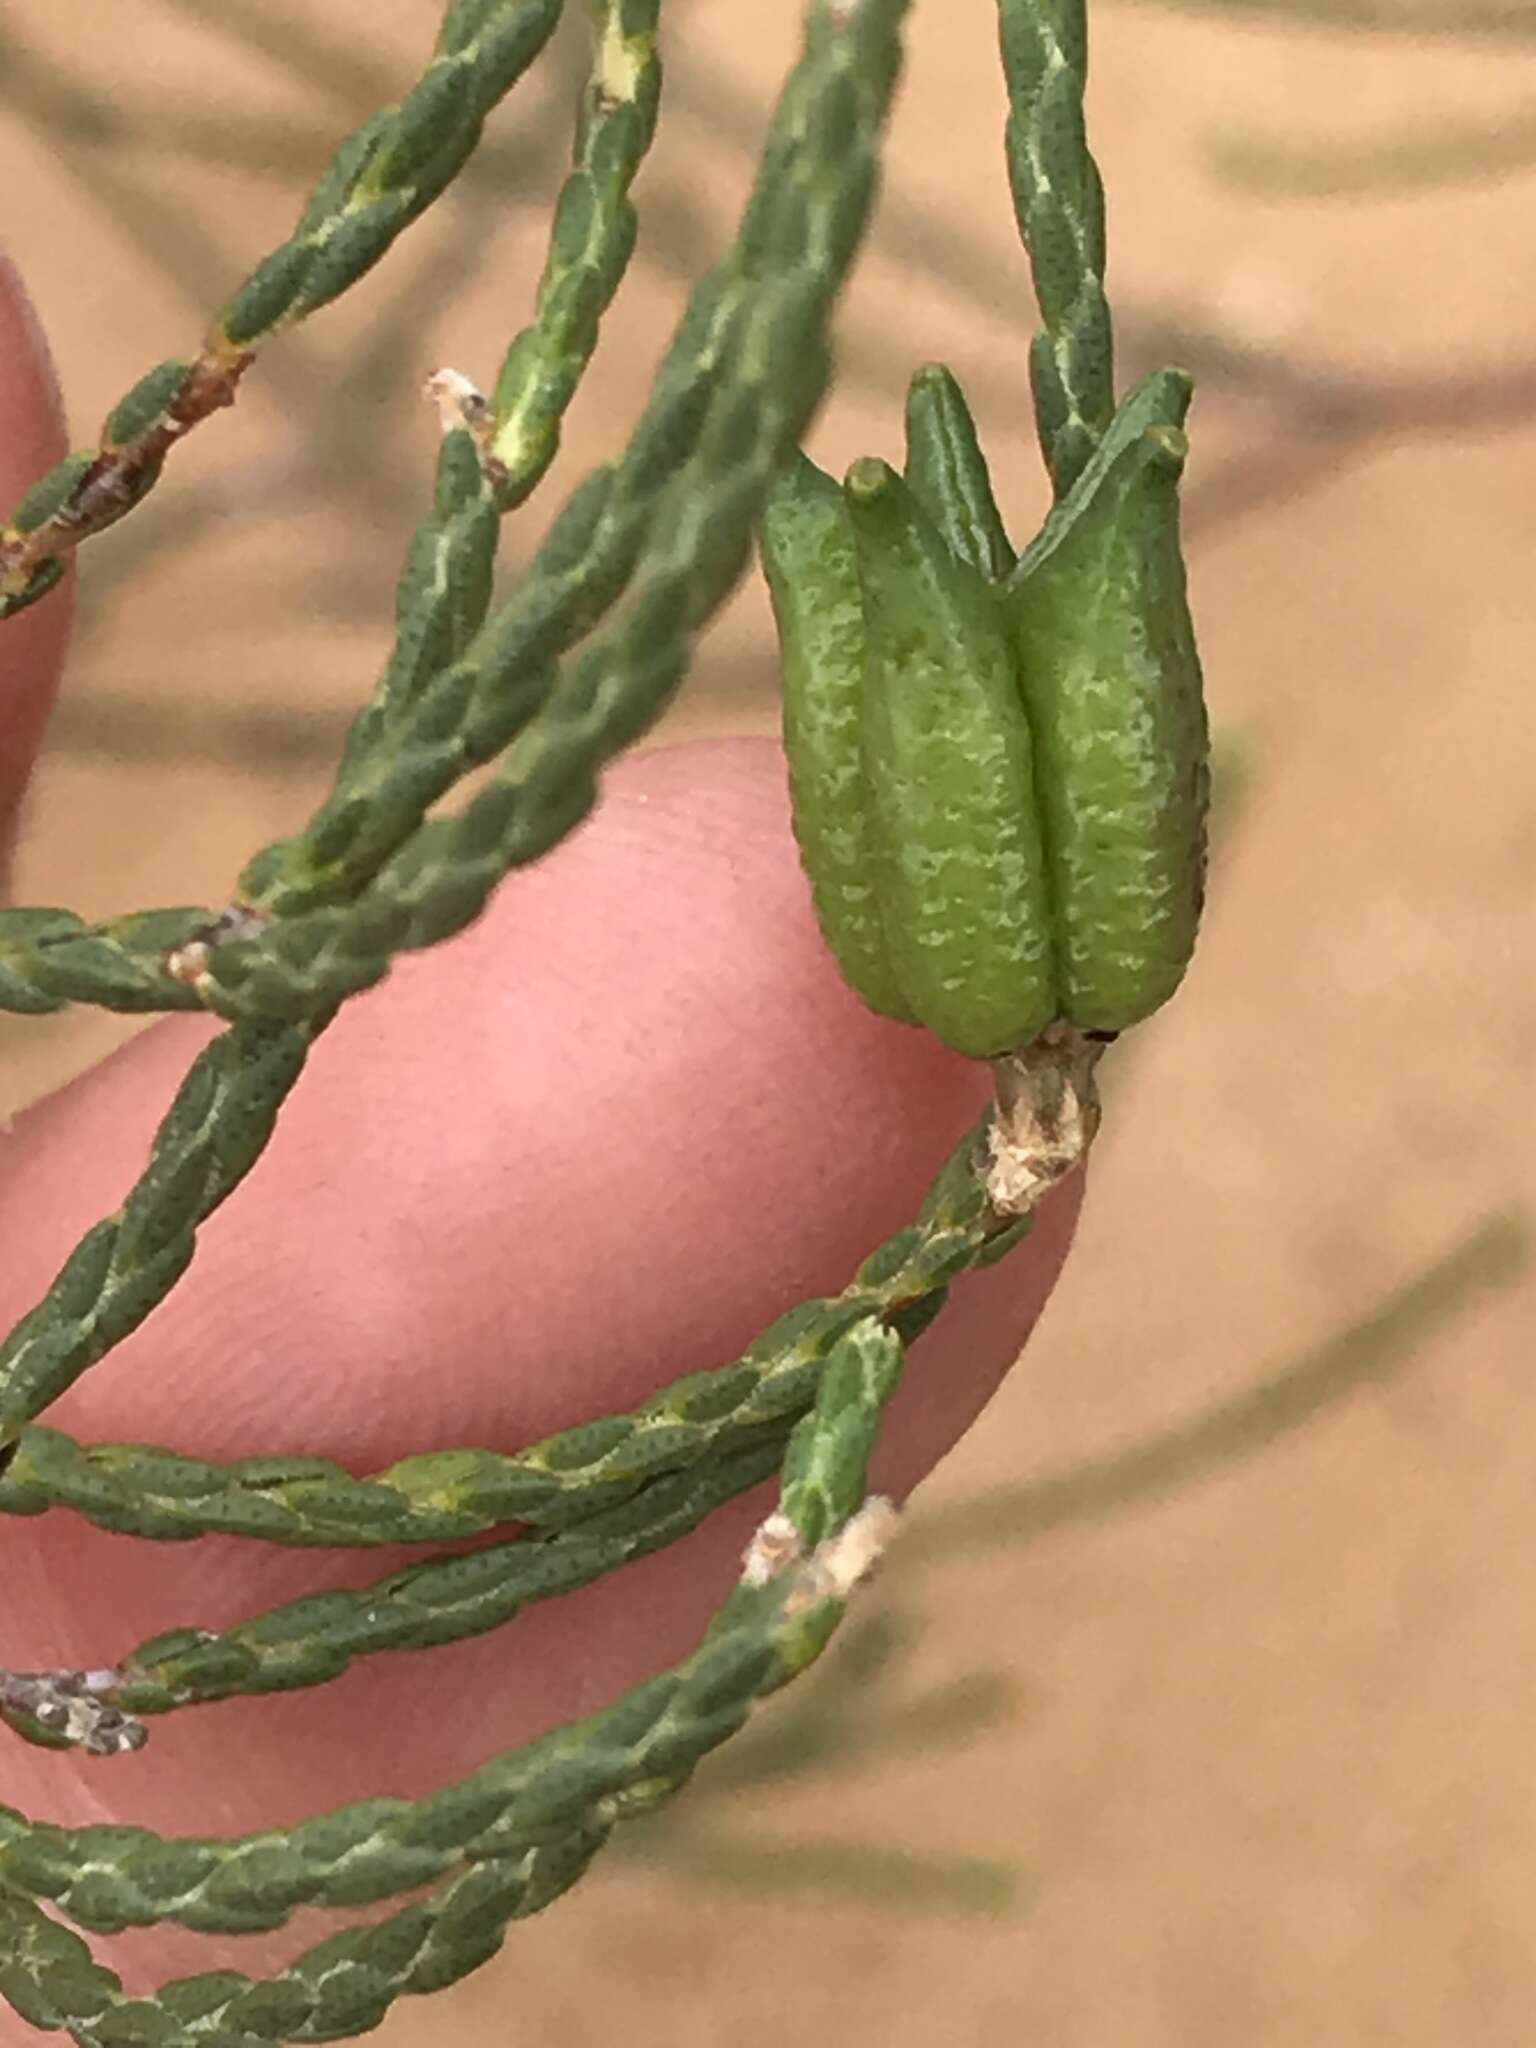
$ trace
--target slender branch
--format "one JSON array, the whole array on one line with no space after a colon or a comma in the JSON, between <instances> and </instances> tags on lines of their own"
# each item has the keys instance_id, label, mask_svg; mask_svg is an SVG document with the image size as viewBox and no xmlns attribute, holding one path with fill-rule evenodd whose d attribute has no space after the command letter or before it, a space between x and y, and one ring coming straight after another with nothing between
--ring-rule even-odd
<instances>
[{"instance_id":1,"label":"slender branch","mask_svg":"<svg viewBox=\"0 0 1536 2048\"><path fill-rule=\"evenodd\" d=\"M197 357L163 363L141 380L107 417L98 451L69 457L30 491L0 534L0 619L36 600L56 583L73 548L125 515L153 486L172 447L211 414L233 403L240 382L266 341L327 303L369 271L399 235L444 189L474 149L487 113L527 71L556 25L562 0L452 0L430 65L403 99L366 120L339 149L290 238L263 261L229 299Z\"/></svg>"},{"instance_id":2,"label":"slender branch","mask_svg":"<svg viewBox=\"0 0 1536 2048\"><path fill-rule=\"evenodd\" d=\"M136 1444L86 1446L43 1425L23 1430L0 1481L0 1513L31 1515L66 1506L104 1529L176 1542L207 1533L235 1534L293 1546L360 1546L464 1539L510 1523L547 1531L575 1527L618 1508L659 1478L749 1449L797 1420L811 1404L827 1354L852 1323L871 1316L887 1321L910 1343L937 1311L950 1280L987 1257L1008 1225L986 1203L974 1168L986 1145L990 1121L984 1120L958 1146L929 1190L919 1217L867 1257L842 1293L804 1303L765 1330L740 1358L661 1387L632 1413L579 1423L516 1453L463 1449L417 1454L360 1479L326 1458L254 1457L220 1465Z\"/></svg>"},{"instance_id":3,"label":"slender branch","mask_svg":"<svg viewBox=\"0 0 1536 2048\"><path fill-rule=\"evenodd\" d=\"M369 1799L293 1827L226 1839L165 1839L128 1827L63 1829L0 1809L0 1925L11 1937L0 1950L0 1989L34 2025L88 2024L122 1997L116 1980L93 1964L88 1950L22 1903L22 1894L45 1898L80 1924L105 1931L174 1921L215 1932L282 1926L300 1904L365 1903L399 1895L468 1865L444 1897L482 1868L495 1870L577 1836L595 1850L619 1818L652 1809L682 1787L700 1759L744 1724L755 1702L816 1661L891 1531L893 1509L864 1497L868 1459L903 1362L900 1343L876 1325L858 1325L845 1337L822 1379L815 1409L795 1431L785 1456L778 1503L748 1548L740 1578L695 1651L672 1671L633 1689L611 1707L494 1759L466 1779L420 1801ZM253 1997L251 1981L229 1972L216 1979L218 2024L264 2040L316 2038L316 1956L370 1958L383 1928L395 1930L385 1952L398 1958L415 1909L330 1939ZM412 1966L374 1985L347 1972L323 2016L332 2033L359 2031L414 1982ZM168 1985L136 2011L114 2013L113 2041L163 2038L133 2032L133 2021L178 2009L184 1986ZM295 1977L305 2003L269 1995Z\"/></svg>"},{"instance_id":4,"label":"slender branch","mask_svg":"<svg viewBox=\"0 0 1536 2048\"><path fill-rule=\"evenodd\" d=\"M1114 410L1111 322L1104 291L1105 243L1103 189L1087 144L1082 110L1088 58L1084 0L998 0L1000 38L1009 99L1006 141L1009 177L1019 229L1028 252L1044 330L1032 346L1030 364L1038 432L1056 495L1064 496L1092 454Z\"/></svg>"}]
</instances>

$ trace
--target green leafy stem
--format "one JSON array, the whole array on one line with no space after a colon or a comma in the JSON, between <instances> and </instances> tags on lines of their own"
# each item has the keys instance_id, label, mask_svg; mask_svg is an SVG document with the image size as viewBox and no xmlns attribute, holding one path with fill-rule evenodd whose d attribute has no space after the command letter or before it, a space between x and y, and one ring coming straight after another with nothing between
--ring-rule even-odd
<instances>
[{"instance_id":1,"label":"green leafy stem","mask_svg":"<svg viewBox=\"0 0 1536 2048\"><path fill-rule=\"evenodd\" d=\"M0 929L0 1001L26 1013L81 1000L131 1009L217 1008L232 1022L193 1064L123 1205L86 1234L43 1299L0 1347L0 1486L8 1512L67 1505L108 1526L179 1538L219 1528L291 1542L435 1540L517 1524L516 1534L466 1556L431 1557L358 1596L300 1601L213 1637L185 1630L143 1646L111 1671L0 1687L13 1723L36 1738L125 1747L135 1714L334 1676L351 1656L465 1636L667 1541L780 1464L780 1502L695 1656L597 1716L501 1759L423 1802L367 1801L294 1828L232 1841L165 1842L137 1829L60 1830L7 1811L0 1826L0 1988L27 2020L92 2043L330 2039L371 2027L397 1995L446 1984L495 1952L509 1923L573 1883L618 1819L663 1800L770 1690L815 1658L882 1540L889 1510L864 1500L867 1458L905 1349L956 1274L1019 1236L987 1208L968 1139L915 1223L866 1262L847 1291L781 1321L742 1361L663 1390L635 1415L582 1426L519 1454L437 1453L360 1480L323 1460L208 1465L142 1446L80 1447L36 1419L162 1301L193 1255L199 1226L234 1191L265 1144L312 1045L346 995L380 977L394 954L460 930L509 870L548 851L591 806L600 767L658 714L686 668L694 638L740 574L766 486L798 442L827 377L826 318L861 237L899 53L903 0L813 5L734 247L696 288L626 452L576 490L510 597L491 609L492 568L499 520L541 477L635 239L629 189L655 125L657 0L598 0L593 68L532 320L514 342L488 399L457 374L436 380L446 424L435 497L402 572L393 654L349 735L332 793L305 831L257 855L225 910L147 912L92 927L62 911L8 912ZM173 443L230 397L261 345L360 278L466 160L488 111L534 61L560 7L454 0L419 84L343 144L294 233L231 297L198 359L160 367L113 411L98 452L71 460L33 491L0 539L0 592L9 611L43 594L73 546L143 497ZM39 1900L92 1929L161 1923L239 1930L280 1925L299 1904L372 1902L434 1881L440 1889L386 1921L332 1938L265 1983L218 1971L134 2000ZM425 814L473 768L492 773L457 815Z\"/></svg>"},{"instance_id":2,"label":"green leafy stem","mask_svg":"<svg viewBox=\"0 0 1536 2048\"><path fill-rule=\"evenodd\" d=\"M734 244L694 288L627 446L573 490L518 579L492 594L500 522L543 478L637 238L631 191L658 120L660 0L588 0L593 56L532 314L486 392L455 370L432 380L444 427L435 490L399 577L393 649L348 734L331 791L302 830L257 852L224 906L162 908L91 923L49 907L0 912L0 1009L43 1015L75 1001L132 1012L209 1011L228 1024L191 1065L124 1203L85 1234L38 1305L0 1342L0 1512L75 1511L105 1528L171 1541L218 1531L300 1546L496 1539L465 1554L427 1556L365 1587L295 1601L217 1632L174 1630L93 1673L0 1673L0 1712L28 1739L112 1751L143 1740L142 1717L228 1697L324 1683L356 1657L465 1638L675 1539L725 1501L779 1473L778 1505L760 1525L738 1580L693 1655L596 1715L511 1752L423 1800L368 1799L292 1827L233 1838L162 1839L137 1827L64 1828L0 1808L0 1991L26 2020L93 2048L337 2039L373 2027L396 1997L449 1984L494 1954L511 1924L573 1884L620 1820L655 1809L772 1692L816 1659L890 1531L889 1504L866 1498L867 1462L906 1353L959 1275L1004 1254L1028 1225L993 1211L981 1172L990 1124L962 1140L911 1225L871 1254L842 1292L784 1316L740 1359L665 1387L631 1414L584 1423L522 1450L431 1452L360 1477L323 1458L247 1458L220 1466L141 1444L81 1445L39 1418L164 1300L194 1255L198 1232L259 1157L316 1041L348 997L472 921L505 876L553 848L592 807L603 767L663 711L687 669L697 636L739 578L768 486L798 446L828 378L830 314L865 230L908 0L809 0L801 55L777 103ZM560 19L562 0L449 0L427 67L403 96L363 122L336 151L291 234L229 296L196 355L157 366L112 409L99 441L42 478L0 531L0 618L36 601L60 579L73 549L143 501L179 440L234 397L263 348L361 279L468 163L489 114L535 63ZM1113 409L1100 190L1081 126L1085 44L1081 0L999 0L1013 183L1045 326L1033 358L1037 420L1059 496L1083 466ZM132 1999L71 1928L274 1929L300 1907L367 1904L436 1886L385 1920L328 1938L269 1980L213 1971ZM455 811L438 806L478 770L475 792Z\"/></svg>"}]
</instances>

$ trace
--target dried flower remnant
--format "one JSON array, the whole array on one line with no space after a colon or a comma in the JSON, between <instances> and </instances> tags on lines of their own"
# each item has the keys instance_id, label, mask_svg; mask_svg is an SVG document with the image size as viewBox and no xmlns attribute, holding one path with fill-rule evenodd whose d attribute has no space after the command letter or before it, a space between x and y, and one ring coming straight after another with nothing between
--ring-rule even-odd
<instances>
[{"instance_id":1,"label":"dried flower remnant","mask_svg":"<svg viewBox=\"0 0 1536 2048\"><path fill-rule=\"evenodd\" d=\"M742 1583L759 1588L789 1569L796 1568L796 1581L786 1598L784 1611L788 1616L824 1598L844 1599L873 1573L899 1526L899 1511L889 1498L872 1494L841 1528L806 1555L802 1537L787 1513L776 1509L757 1528L743 1556Z\"/></svg>"},{"instance_id":2,"label":"dried flower remnant","mask_svg":"<svg viewBox=\"0 0 1536 2048\"><path fill-rule=\"evenodd\" d=\"M749 1586L762 1586L803 1555L803 1544L799 1532L789 1517L776 1509L756 1529L743 1556L742 1581Z\"/></svg>"},{"instance_id":3,"label":"dried flower remnant","mask_svg":"<svg viewBox=\"0 0 1536 2048\"><path fill-rule=\"evenodd\" d=\"M423 396L437 407L442 432L446 434L460 428L468 430L485 456L495 426L489 403L483 391L465 374L445 366L431 374L423 388Z\"/></svg>"},{"instance_id":4,"label":"dried flower remnant","mask_svg":"<svg viewBox=\"0 0 1536 2048\"><path fill-rule=\"evenodd\" d=\"M257 906L237 901L230 905L213 920L194 928L184 941L165 956L164 971L173 978L196 987L207 974L211 952L219 946L256 938L269 922L268 914Z\"/></svg>"},{"instance_id":5,"label":"dried flower remnant","mask_svg":"<svg viewBox=\"0 0 1536 2048\"><path fill-rule=\"evenodd\" d=\"M114 1669L68 1670L21 1672L0 1667L0 1711L31 1717L44 1732L95 1755L113 1755L142 1748L149 1733L143 1723L110 1704L106 1697L120 1684L122 1674Z\"/></svg>"},{"instance_id":6,"label":"dried flower remnant","mask_svg":"<svg viewBox=\"0 0 1536 2048\"><path fill-rule=\"evenodd\" d=\"M824 1599L845 1600L874 1574L899 1526L899 1512L890 1499L879 1495L869 1497L841 1528L819 1545L807 1561L799 1580L786 1602L786 1615Z\"/></svg>"}]
</instances>

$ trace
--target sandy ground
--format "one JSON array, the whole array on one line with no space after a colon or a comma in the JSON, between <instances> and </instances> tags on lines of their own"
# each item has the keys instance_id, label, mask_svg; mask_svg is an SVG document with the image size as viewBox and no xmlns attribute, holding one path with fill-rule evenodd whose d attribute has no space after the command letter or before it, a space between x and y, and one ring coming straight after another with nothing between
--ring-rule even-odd
<instances>
[{"instance_id":1,"label":"sandy ground","mask_svg":"<svg viewBox=\"0 0 1536 2048\"><path fill-rule=\"evenodd\" d=\"M915 1753L888 1749L730 1806L701 1780L694 1819L738 1845L850 1841L1014 1864L1019 1901L993 1914L742 1884L724 1852L604 1869L460 1992L394 2016L381 2040L595 2048L621 2027L630 2048L769 2048L787 2035L854 2048L1050 2043L1066 2048L1524 2047L1536 2025L1536 1637L1528 1597L1536 1450L1527 1404L1536 1297L1528 1276L1483 1285L1388 1349L1368 1387L1253 1455L1213 1456L1151 1497L1101 1484L1052 1517L1024 1508L961 1541L954 1517L985 1491L1194 1417L1360 1317L1532 1187L1536 722L1531 712L1536 415L1525 364L1536 307L1528 173L1330 199L1261 193L1222 168L1235 146L1349 150L1465 124L1490 134L1536 95L1529 42L1386 39L1108 7L1098 17L1092 120L1111 198L1113 286L1131 369L1168 346L1203 372L1189 490L1193 586L1219 736L1244 775L1226 815L1203 953L1179 1001L1125 1063L1079 1252L1027 1365L914 1506L914 1538L877 1597L916 1629L890 1699L983 1668L1011 1675L1014 1703L990 1724ZM92 551L83 591L89 622L28 823L19 895L96 911L219 897L245 849L296 821L317 794L339 718L368 684L433 426L410 389L440 359L484 371L536 277L539 210L490 194L430 226L351 303L276 353L237 411L187 448L158 503ZM972 386L1019 527L1042 505L1020 376L1031 309L1000 180L989 8L927 1L917 16L883 222L845 316L844 377L814 443L826 461L895 446L906 369L943 355ZM55 330L78 436L147 364L182 347L220 286L285 227L297 186L169 153L62 139L10 105L0 131L7 236ZM697 0L676 10L677 114L642 190L649 250L568 436L572 467L606 449L634 409L680 279L731 217L751 125L791 47L795 8L756 0ZM224 108L294 128L293 158L344 120L344 94L198 29L191 6L76 0L6 20L41 76L117 94L119 110ZM717 630L670 731L766 728L773 716L763 602L747 591ZM92 1059L123 1027L83 1015L0 1027L11 1108ZM381 0L351 66L401 81L431 22L426 0ZM348 9L287 0L234 17L340 23ZM370 330L398 314L393 345L357 375Z\"/></svg>"}]
</instances>

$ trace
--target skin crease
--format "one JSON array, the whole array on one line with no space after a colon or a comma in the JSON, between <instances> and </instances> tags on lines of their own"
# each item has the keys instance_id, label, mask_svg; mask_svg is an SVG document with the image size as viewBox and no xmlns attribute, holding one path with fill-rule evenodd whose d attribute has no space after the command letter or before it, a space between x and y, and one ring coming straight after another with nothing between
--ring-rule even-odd
<instances>
[{"instance_id":1,"label":"skin crease","mask_svg":"<svg viewBox=\"0 0 1536 2048\"><path fill-rule=\"evenodd\" d=\"M594 817L552 856L501 891L478 923L354 1001L318 1046L262 1161L203 1232L191 1272L146 1323L46 1418L87 1438L160 1441L198 1455L322 1452L364 1471L412 1450L476 1443L505 1446L637 1401L667 1378L728 1359L788 1305L844 1284L859 1258L910 1217L928 1179L985 1100L985 1072L918 1031L874 1017L844 986L818 938L790 832L781 753L766 741L719 741L658 751L615 767ZM592 1711L687 1650L728 1586L772 1489L726 1511L687 1541L473 1643L363 1660L325 1688L159 1717L144 1752L106 1760L36 1750L0 1731L0 1801L63 1823L124 1819L174 1833L220 1833L280 1824L374 1793L418 1796L560 1720ZM107 1663L159 1628L223 1625L310 1590L368 1582L422 1551L302 1552L220 1537L174 1546L112 1535L58 1512L0 1524L0 1659L19 1667ZM22 1118L0 1148L0 1330L32 1306L79 1235L123 1198L187 1063L215 1027L173 1017ZM971 1425L1019 1350L1060 1270L1077 1212L1075 1183L1049 1204L1018 1254L957 1286L952 1306L913 1351L874 1475L900 1499ZM9 503L65 446L50 374L14 271L0 269L0 496ZM0 629L0 815L15 811L57 678L69 616L63 589ZM268 1973L339 1922L313 1909L260 1940L150 1929L92 1944L140 1992L174 1973L227 1966ZM0 2041L40 2038L5 2012Z\"/></svg>"}]
</instances>

